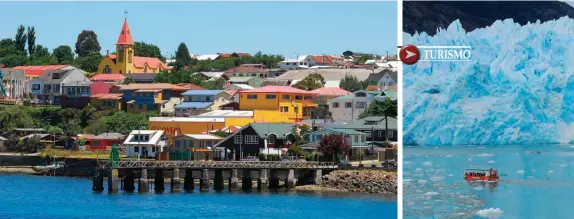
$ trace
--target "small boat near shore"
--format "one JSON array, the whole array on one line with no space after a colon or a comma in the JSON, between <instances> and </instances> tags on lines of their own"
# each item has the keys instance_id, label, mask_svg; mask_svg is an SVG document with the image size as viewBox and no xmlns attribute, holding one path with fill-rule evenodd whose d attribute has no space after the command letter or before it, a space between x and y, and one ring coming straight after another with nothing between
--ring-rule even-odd
<instances>
[{"instance_id":1,"label":"small boat near shore","mask_svg":"<svg viewBox=\"0 0 574 219\"><path fill-rule=\"evenodd\" d=\"M499 176L498 171L492 168L490 169L466 169L464 175L464 180L467 181L492 181L496 182L499 180Z\"/></svg>"},{"instance_id":2,"label":"small boat near shore","mask_svg":"<svg viewBox=\"0 0 574 219\"><path fill-rule=\"evenodd\" d=\"M65 166L65 162L61 161L60 162L56 162L49 165L41 166L32 166L32 170L38 173L39 173L51 170L55 170L57 169Z\"/></svg>"}]
</instances>

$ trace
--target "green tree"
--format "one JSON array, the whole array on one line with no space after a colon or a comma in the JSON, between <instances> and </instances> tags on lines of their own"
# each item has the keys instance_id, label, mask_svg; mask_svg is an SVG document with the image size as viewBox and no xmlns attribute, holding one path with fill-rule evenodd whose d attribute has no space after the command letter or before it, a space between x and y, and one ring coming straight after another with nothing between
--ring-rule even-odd
<instances>
[{"instance_id":1,"label":"green tree","mask_svg":"<svg viewBox=\"0 0 574 219\"><path fill-rule=\"evenodd\" d=\"M157 46L153 44L148 44L142 41L143 42L135 42L135 46L134 51L135 49L135 56L148 57L154 57L159 59L165 62L166 59L161 54L160 48Z\"/></svg>"},{"instance_id":2,"label":"green tree","mask_svg":"<svg viewBox=\"0 0 574 219\"><path fill-rule=\"evenodd\" d=\"M292 141L291 142L291 145L299 146L308 142L309 142L309 135L311 132L311 127L305 124L304 124L300 126L299 127L295 126L292 127L291 133L288 140Z\"/></svg>"},{"instance_id":3,"label":"green tree","mask_svg":"<svg viewBox=\"0 0 574 219\"><path fill-rule=\"evenodd\" d=\"M206 81L206 82L201 84L201 87L208 90L220 90L224 89L225 83L226 82L225 79L221 78L216 79L218 80Z\"/></svg>"},{"instance_id":4,"label":"green tree","mask_svg":"<svg viewBox=\"0 0 574 219\"><path fill-rule=\"evenodd\" d=\"M198 73L195 73L190 76L190 83L200 86L206 81L209 79L208 77L202 74Z\"/></svg>"},{"instance_id":5,"label":"green tree","mask_svg":"<svg viewBox=\"0 0 574 219\"><path fill-rule=\"evenodd\" d=\"M4 64L7 68L24 65L28 62L28 58L26 56L18 55L8 55L8 56L1 58L0 59L0 64Z\"/></svg>"},{"instance_id":6,"label":"green tree","mask_svg":"<svg viewBox=\"0 0 574 219\"><path fill-rule=\"evenodd\" d=\"M55 146L56 139L56 135L60 135L64 134L64 132L60 127L54 126L47 126L49 127L45 128L48 133L52 135L53 146Z\"/></svg>"},{"instance_id":7,"label":"green tree","mask_svg":"<svg viewBox=\"0 0 574 219\"><path fill-rule=\"evenodd\" d=\"M14 40L9 38L5 38L5 39L0 40L0 57L5 57L11 55L15 55L26 56L26 54L24 52L20 51L17 50L15 41Z\"/></svg>"},{"instance_id":8,"label":"green tree","mask_svg":"<svg viewBox=\"0 0 574 219\"><path fill-rule=\"evenodd\" d=\"M57 60L58 64L72 64L74 60L74 54L72 50L69 46L65 45L62 45L53 50L52 56L54 56Z\"/></svg>"},{"instance_id":9,"label":"green tree","mask_svg":"<svg viewBox=\"0 0 574 219\"><path fill-rule=\"evenodd\" d=\"M176 62L179 62L185 66L191 64L192 60L191 56L187 47L185 43L182 42L178 47L177 51L176 52L176 57L175 55Z\"/></svg>"},{"instance_id":10,"label":"green tree","mask_svg":"<svg viewBox=\"0 0 574 219\"><path fill-rule=\"evenodd\" d=\"M358 80L356 76L352 76L348 74L342 79L341 80L339 86L342 89L346 90L350 92L354 92L363 89L363 87L362 82Z\"/></svg>"},{"instance_id":11,"label":"green tree","mask_svg":"<svg viewBox=\"0 0 574 219\"><path fill-rule=\"evenodd\" d=\"M28 52L31 60L35 54L36 48L37 48L35 44L36 37L35 34L35 29L32 25L32 27L29 26L27 29L27 34Z\"/></svg>"},{"instance_id":12,"label":"green tree","mask_svg":"<svg viewBox=\"0 0 574 219\"><path fill-rule=\"evenodd\" d=\"M307 76L302 80L293 85L293 87L300 89L309 91L324 87L325 81L321 74L315 73L313 73Z\"/></svg>"},{"instance_id":13,"label":"green tree","mask_svg":"<svg viewBox=\"0 0 574 219\"><path fill-rule=\"evenodd\" d=\"M123 81L122 84L127 85L133 83L135 83L135 80L131 78L126 77Z\"/></svg>"},{"instance_id":14,"label":"green tree","mask_svg":"<svg viewBox=\"0 0 574 219\"><path fill-rule=\"evenodd\" d=\"M86 57L90 56L95 53L100 53L101 48L95 32L91 30L84 30L77 36L77 41L75 45L75 49L76 55L77 53L79 57Z\"/></svg>"},{"instance_id":15,"label":"green tree","mask_svg":"<svg viewBox=\"0 0 574 219\"><path fill-rule=\"evenodd\" d=\"M26 49L27 37L25 33L26 28L22 25L20 25L17 30L17 32L15 36L15 45L17 50L21 52L23 52L24 55L26 55Z\"/></svg>"},{"instance_id":16,"label":"green tree","mask_svg":"<svg viewBox=\"0 0 574 219\"><path fill-rule=\"evenodd\" d=\"M73 65L76 67L81 69L87 72L96 72L99 64L101 61L103 57L99 52L91 52L88 56L80 57L82 56L77 57L74 61Z\"/></svg>"}]
</instances>

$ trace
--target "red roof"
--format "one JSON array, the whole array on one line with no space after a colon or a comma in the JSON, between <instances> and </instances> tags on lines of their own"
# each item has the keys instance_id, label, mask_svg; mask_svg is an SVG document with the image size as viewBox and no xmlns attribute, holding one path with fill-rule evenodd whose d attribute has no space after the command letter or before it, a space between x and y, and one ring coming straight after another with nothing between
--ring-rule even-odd
<instances>
[{"instance_id":1,"label":"red roof","mask_svg":"<svg viewBox=\"0 0 574 219\"><path fill-rule=\"evenodd\" d=\"M102 93L100 94L92 95L91 98L98 99L121 99L123 95L123 94L110 93L106 94Z\"/></svg>"},{"instance_id":2,"label":"red roof","mask_svg":"<svg viewBox=\"0 0 574 219\"><path fill-rule=\"evenodd\" d=\"M226 73L269 73L269 70L267 69L263 69L251 67L240 67L233 68L226 71Z\"/></svg>"},{"instance_id":3,"label":"red roof","mask_svg":"<svg viewBox=\"0 0 574 219\"><path fill-rule=\"evenodd\" d=\"M219 57L222 58L228 58L232 56L234 54L238 56L239 57L247 57L252 56L248 53L245 53L235 52L233 53L218 53Z\"/></svg>"},{"instance_id":4,"label":"red roof","mask_svg":"<svg viewBox=\"0 0 574 219\"><path fill-rule=\"evenodd\" d=\"M125 79L126 78L124 75L120 74L99 74L90 78L91 81L121 81Z\"/></svg>"},{"instance_id":5,"label":"red roof","mask_svg":"<svg viewBox=\"0 0 574 219\"><path fill-rule=\"evenodd\" d=\"M50 70L58 70L70 66L68 65L43 65L39 66L18 66L11 68L17 70L22 70L24 71L26 76L38 76L42 75L45 71Z\"/></svg>"},{"instance_id":6,"label":"red roof","mask_svg":"<svg viewBox=\"0 0 574 219\"><path fill-rule=\"evenodd\" d=\"M313 62L324 65L327 65L334 64L332 60L328 57L330 56L309 56L310 59L314 61Z\"/></svg>"},{"instance_id":7,"label":"red roof","mask_svg":"<svg viewBox=\"0 0 574 219\"><path fill-rule=\"evenodd\" d=\"M110 92L112 85L110 84L108 84L102 81L97 81L94 83L90 84L90 88L91 92L92 95L105 94L111 93Z\"/></svg>"},{"instance_id":8,"label":"red roof","mask_svg":"<svg viewBox=\"0 0 574 219\"><path fill-rule=\"evenodd\" d=\"M168 70L173 68L164 63L159 59L154 57L144 57L134 56L134 66L138 68L144 68L145 64L146 64L151 68L156 69L160 66L164 69ZM116 56L117 55L111 54L106 55L110 58L115 62Z\"/></svg>"},{"instance_id":9,"label":"red roof","mask_svg":"<svg viewBox=\"0 0 574 219\"><path fill-rule=\"evenodd\" d=\"M376 85L368 85L368 87L364 90L371 91L378 91L378 89Z\"/></svg>"},{"instance_id":10,"label":"red roof","mask_svg":"<svg viewBox=\"0 0 574 219\"><path fill-rule=\"evenodd\" d=\"M387 86L388 87L383 87L383 89L381 90L388 91L398 91L398 88L396 84L394 85L393 85L389 87Z\"/></svg>"},{"instance_id":11,"label":"red roof","mask_svg":"<svg viewBox=\"0 0 574 219\"><path fill-rule=\"evenodd\" d=\"M223 90L232 96L236 94L239 90L229 89L227 90Z\"/></svg>"},{"instance_id":12,"label":"red roof","mask_svg":"<svg viewBox=\"0 0 574 219\"><path fill-rule=\"evenodd\" d=\"M345 90L340 88L334 87L325 87L317 89L311 91L323 96L342 96L350 94L351 92Z\"/></svg>"},{"instance_id":13,"label":"red roof","mask_svg":"<svg viewBox=\"0 0 574 219\"><path fill-rule=\"evenodd\" d=\"M120 45L134 45L134 42L132 38L131 32L129 28L127 18L126 18L122 27L122 29L117 42L116 44Z\"/></svg>"},{"instance_id":14,"label":"red roof","mask_svg":"<svg viewBox=\"0 0 574 219\"><path fill-rule=\"evenodd\" d=\"M263 87L257 88L249 90L242 90L238 92L241 94L248 93L286 93L299 94L316 95L316 93L314 92L302 90L295 88L287 86L265 86Z\"/></svg>"}]
</instances>

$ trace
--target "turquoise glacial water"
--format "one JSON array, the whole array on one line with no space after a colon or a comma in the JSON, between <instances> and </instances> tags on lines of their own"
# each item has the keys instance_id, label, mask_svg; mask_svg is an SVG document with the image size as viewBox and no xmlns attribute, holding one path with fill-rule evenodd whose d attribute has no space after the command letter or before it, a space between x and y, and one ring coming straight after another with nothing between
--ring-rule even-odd
<instances>
[{"instance_id":1,"label":"turquoise glacial water","mask_svg":"<svg viewBox=\"0 0 574 219\"><path fill-rule=\"evenodd\" d=\"M499 209L497 216L501 218L556 218L572 218L571 210L574 205L574 146L542 145L544 146L500 146L478 147L442 147L438 148L420 147L405 147L403 159L403 192L403 218L482 218L478 212L486 209ZM464 169L473 167L496 168L502 176L498 184L490 183L468 183L463 180ZM495 212L489 210L481 212Z\"/></svg>"},{"instance_id":2,"label":"turquoise glacial water","mask_svg":"<svg viewBox=\"0 0 574 219\"><path fill-rule=\"evenodd\" d=\"M91 179L84 178L46 177L22 175L0 175L0 218L107 218L237 218L352 218L356 219L363 218L379 219L384 218L397 218L397 204L396 200L370 195L352 196L327 194L292 193L280 192L275 194L269 193L234 193L224 192L218 193L213 191L204 193L197 191L190 193L171 193L157 194L95 193L91 191Z\"/></svg>"}]
</instances>

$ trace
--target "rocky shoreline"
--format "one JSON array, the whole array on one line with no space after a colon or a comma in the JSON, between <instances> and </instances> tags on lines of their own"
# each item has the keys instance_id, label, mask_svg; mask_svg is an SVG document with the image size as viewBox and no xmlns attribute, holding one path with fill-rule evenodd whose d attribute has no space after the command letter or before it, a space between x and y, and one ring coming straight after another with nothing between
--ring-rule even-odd
<instances>
[{"instance_id":1,"label":"rocky shoreline","mask_svg":"<svg viewBox=\"0 0 574 219\"><path fill-rule=\"evenodd\" d=\"M35 173L32 169L31 167L5 167L7 166L1 167L0 165L0 173L17 173L30 174Z\"/></svg>"},{"instance_id":2,"label":"rocky shoreline","mask_svg":"<svg viewBox=\"0 0 574 219\"><path fill-rule=\"evenodd\" d=\"M392 194L397 194L397 188L398 184L397 175L395 172L389 172L381 170L337 170L323 176L320 184L316 185L296 187L298 191L331 191L346 192L369 193Z\"/></svg>"}]
</instances>

